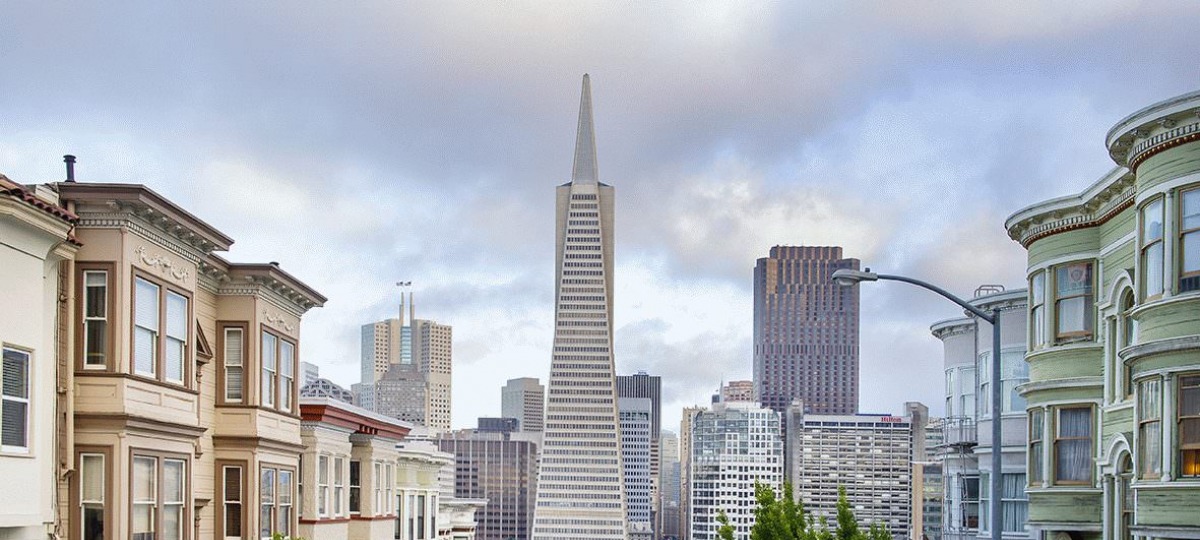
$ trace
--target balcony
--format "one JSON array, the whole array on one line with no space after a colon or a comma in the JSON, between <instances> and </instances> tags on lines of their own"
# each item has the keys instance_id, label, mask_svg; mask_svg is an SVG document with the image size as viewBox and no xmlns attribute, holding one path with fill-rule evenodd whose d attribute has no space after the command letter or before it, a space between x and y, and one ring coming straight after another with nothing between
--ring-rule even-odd
<instances>
[{"instance_id":1,"label":"balcony","mask_svg":"<svg viewBox=\"0 0 1200 540\"><path fill-rule=\"evenodd\" d=\"M976 421L974 417L957 416L944 418L941 425L942 433L942 442L936 447L948 451L966 449L976 446L978 442L978 437Z\"/></svg>"}]
</instances>

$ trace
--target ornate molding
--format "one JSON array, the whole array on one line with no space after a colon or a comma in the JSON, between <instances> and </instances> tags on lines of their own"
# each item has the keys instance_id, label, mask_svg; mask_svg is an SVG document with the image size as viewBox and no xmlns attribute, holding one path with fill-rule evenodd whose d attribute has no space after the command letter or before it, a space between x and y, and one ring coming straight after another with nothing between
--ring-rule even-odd
<instances>
[{"instance_id":1,"label":"ornate molding","mask_svg":"<svg viewBox=\"0 0 1200 540\"><path fill-rule=\"evenodd\" d=\"M135 251L142 263L154 268L158 268L164 275L168 275L181 283L185 283L190 276L190 270L175 264L169 259L162 255L157 255L149 256L145 247L139 245Z\"/></svg>"},{"instance_id":2,"label":"ornate molding","mask_svg":"<svg viewBox=\"0 0 1200 540\"><path fill-rule=\"evenodd\" d=\"M262 310L262 315L267 323L278 328L281 328L288 332L295 332L295 325L290 324L284 316L280 314L274 314L266 310Z\"/></svg>"},{"instance_id":3,"label":"ornate molding","mask_svg":"<svg viewBox=\"0 0 1200 540\"><path fill-rule=\"evenodd\" d=\"M1136 193L1134 188L1135 178L1132 174L1125 174L1087 199L1087 192L1080 194L1074 204L1053 208L1048 208L1044 211L1022 219L1009 227L1009 236L1026 248L1034 241L1047 236L1073 230L1101 225L1122 211L1133 205Z\"/></svg>"}]
</instances>

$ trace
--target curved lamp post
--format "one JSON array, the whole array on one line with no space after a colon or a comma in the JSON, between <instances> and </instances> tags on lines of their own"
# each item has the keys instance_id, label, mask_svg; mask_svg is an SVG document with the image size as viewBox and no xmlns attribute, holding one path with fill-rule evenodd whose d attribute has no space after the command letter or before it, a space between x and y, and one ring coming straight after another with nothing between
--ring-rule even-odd
<instances>
[{"instance_id":1,"label":"curved lamp post","mask_svg":"<svg viewBox=\"0 0 1200 540\"><path fill-rule=\"evenodd\" d=\"M1000 310L996 308L989 313L982 310L943 289L929 283L908 277L873 273L869 268L864 271L840 269L833 273L832 278L838 285L849 287L861 282L868 281L888 280L906 282L932 291L952 301L977 317L987 322L992 326L993 342L991 360L991 420L992 424L991 457L992 463L990 484L989 523L992 540L1002 540L1001 509L1001 437L1001 425L1002 395L1000 382L1001 374Z\"/></svg>"}]
</instances>

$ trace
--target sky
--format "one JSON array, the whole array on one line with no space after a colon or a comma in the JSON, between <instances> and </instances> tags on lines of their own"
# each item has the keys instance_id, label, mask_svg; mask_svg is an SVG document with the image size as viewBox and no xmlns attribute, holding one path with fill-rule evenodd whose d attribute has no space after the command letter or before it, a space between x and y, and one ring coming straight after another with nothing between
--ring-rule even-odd
<instances>
[{"instance_id":1,"label":"sky","mask_svg":"<svg viewBox=\"0 0 1200 540\"><path fill-rule=\"evenodd\" d=\"M968 298L980 283L1023 287L1024 252L1004 232L1004 218L1029 204L1082 190L1113 167L1103 136L1119 119L1149 104L1198 88L1200 3L1192 2L665 2L357 2L66 3L17 1L0 3L0 173L26 185L63 179L62 154L77 154L79 181L144 183L237 240L227 257L240 262L274 261L330 299L302 319L301 357L340 385L358 382L359 325L395 314L402 281L411 281L418 316L454 326L453 425L465 428L500 411L500 386L511 377L548 378L553 317L554 186L570 180L581 76L591 74L601 181L616 187L615 357L619 374L644 370L663 377L663 426L677 427L682 406L706 403L722 381L751 378L752 267L773 245L838 245L876 271L923 278ZM942 412L942 350L928 326L962 311L928 292L896 282L862 285L860 411L900 413L904 401L921 401Z\"/></svg>"}]
</instances>

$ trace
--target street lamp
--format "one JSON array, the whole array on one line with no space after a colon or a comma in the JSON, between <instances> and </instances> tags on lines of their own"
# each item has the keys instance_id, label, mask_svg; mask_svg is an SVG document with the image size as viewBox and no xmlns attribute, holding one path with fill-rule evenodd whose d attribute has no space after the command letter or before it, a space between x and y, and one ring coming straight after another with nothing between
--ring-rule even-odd
<instances>
[{"instance_id":1,"label":"street lamp","mask_svg":"<svg viewBox=\"0 0 1200 540\"><path fill-rule=\"evenodd\" d=\"M989 515L989 522L992 540L1002 540L1001 513L1001 424L1002 396L1000 380L1001 372L1000 309L995 307L989 314L941 288L923 281L902 276L872 273L869 268L864 271L848 269L839 269L833 273L832 280L839 285L847 287L866 281L888 280L906 282L932 291L952 301L977 317L992 325L991 396L991 415L992 429L991 452L992 465L990 486Z\"/></svg>"}]
</instances>

